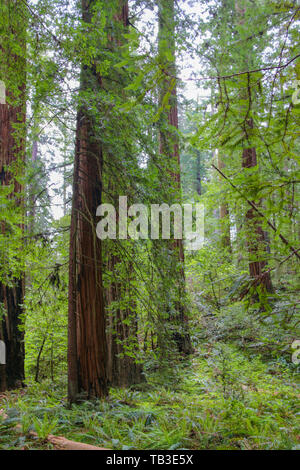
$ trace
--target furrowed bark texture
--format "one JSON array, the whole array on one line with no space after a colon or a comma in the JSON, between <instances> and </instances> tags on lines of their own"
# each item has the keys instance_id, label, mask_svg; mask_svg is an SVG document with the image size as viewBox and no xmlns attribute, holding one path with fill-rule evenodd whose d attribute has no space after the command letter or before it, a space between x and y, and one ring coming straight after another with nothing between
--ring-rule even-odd
<instances>
[{"instance_id":1,"label":"furrowed bark texture","mask_svg":"<svg viewBox=\"0 0 300 470\"><path fill-rule=\"evenodd\" d=\"M72 212L70 254L69 317L69 391L70 397L77 393L83 392L89 397L97 396L98 397L105 396L107 392L106 365L107 360L104 307L102 281L101 241L96 237L96 210L101 201L101 175L102 153L101 149L97 143L93 142L93 131L88 118L81 110L78 116L76 159L74 177L79 178L74 185L75 192L73 200L74 206Z\"/></svg>"},{"instance_id":2,"label":"furrowed bark texture","mask_svg":"<svg viewBox=\"0 0 300 470\"><path fill-rule=\"evenodd\" d=\"M116 307L113 311L108 313L107 323L108 351L108 377L110 385L118 387L127 387L131 385L143 382L144 378L142 374L142 366L138 364L134 358L126 354L126 345L134 352L137 352L138 347L137 330L138 326L135 311L135 304L132 299L130 308L123 308ZM128 289L130 289L130 281L127 286L122 286L121 282L113 281L110 286L106 289L107 301L108 308L112 303L117 304L125 295L128 296ZM108 270L113 273L119 262L117 256L111 256L108 262Z\"/></svg>"},{"instance_id":3,"label":"furrowed bark texture","mask_svg":"<svg viewBox=\"0 0 300 470\"><path fill-rule=\"evenodd\" d=\"M82 106L78 113L77 122L75 162L74 168L73 197L70 242L69 289L69 337L68 354L69 376L69 401L76 401L78 394L83 394L87 398L107 396L107 350L105 328L104 302L103 298L101 242L96 235L96 210L101 202L102 180L101 174L102 168L102 151L101 144L95 136L95 123L87 109ZM92 83L95 88L101 87L101 80L97 75L94 68L84 66L81 73L81 91L88 90ZM83 0L82 4L83 18L86 23L91 22L91 3Z\"/></svg>"}]
</instances>

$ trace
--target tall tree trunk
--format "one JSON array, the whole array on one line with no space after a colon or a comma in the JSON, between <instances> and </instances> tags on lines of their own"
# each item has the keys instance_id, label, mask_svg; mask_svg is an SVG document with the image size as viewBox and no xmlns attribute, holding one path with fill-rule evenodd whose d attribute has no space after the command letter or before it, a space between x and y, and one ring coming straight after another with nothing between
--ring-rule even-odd
<instances>
[{"instance_id":1,"label":"tall tree trunk","mask_svg":"<svg viewBox=\"0 0 300 470\"><path fill-rule=\"evenodd\" d=\"M130 300L130 306L124 308L124 297L130 297L130 279L126 285L122 285L122 283L114 280L106 290L106 298L108 310L111 305L117 305L119 302L122 306L118 306L108 313L107 324L108 330L107 334L108 342L108 377L110 385L118 387L127 387L144 381L141 365L137 363L136 359L128 354L127 347L134 354L138 353L137 322L137 317L135 311L136 306L134 300ZM113 273L119 263L118 257L110 255L108 262L108 270Z\"/></svg>"},{"instance_id":2,"label":"tall tree trunk","mask_svg":"<svg viewBox=\"0 0 300 470\"><path fill-rule=\"evenodd\" d=\"M25 93L26 73L25 53L26 45L26 23L24 19L23 5L21 1L2 0L0 9L1 21L4 27L6 36L0 47L0 77L6 84L6 99L0 105L0 185L14 185L14 193L9 196L17 206L23 206L22 187L15 177L14 172L22 170L25 154L25 135L26 101ZM6 346L6 365L0 365L0 391L21 386L24 379L24 334L20 330L21 321L20 317L23 312L22 306L24 297L24 277L12 281L13 286L0 283L0 303L4 308L4 317L0 318L0 340L4 341ZM25 54L12 55L9 42L11 39ZM2 233L6 232L5 224L1 224L0 229ZM12 164L17 165L14 170L10 168Z\"/></svg>"},{"instance_id":3,"label":"tall tree trunk","mask_svg":"<svg viewBox=\"0 0 300 470\"><path fill-rule=\"evenodd\" d=\"M168 111L163 111L159 133L159 149L161 157L164 162L165 168L172 168L169 171L169 196L176 198L170 203L181 203L180 163L178 129L178 116L177 97L176 74L175 43L175 17L174 0L159 0L159 50L160 56L163 61L162 65L164 76L161 83L159 93L159 106L163 108L166 95L170 94ZM188 322L185 307L185 290L184 257L183 242L180 238L173 241L169 248L172 253L173 260L170 262L174 269L174 286L177 291L176 297L175 314L170 315L170 318L178 329L173 336L179 352L187 354L191 352L191 348L190 337L188 331Z\"/></svg>"},{"instance_id":4,"label":"tall tree trunk","mask_svg":"<svg viewBox=\"0 0 300 470\"><path fill-rule=\"evenodd\" d=\"M102 281L102 265L101 242L96 235L96 210L101 202L102 182L102 147L95 135L95 128L96 124L87 107L82 106L78 113L77 120L76 143L73 185L73 197L70 240L69 281L69 337L68 356L69 378L69 401L75 401L79 393L83 393L87 398L96 397L102 397L107 395L107 354L104 305ZM81 91L87 91L94 88L98 90L101 86L101 80L94 67L85 65L82 69L81 76ZM83 21L91 24L92 16L93 1L82 0Z\"/></svg>"},{"instance_id":5,"label":"tall tree trunk","mask_svg":"<svg viewBox=\"0 0 300 470\"><path fill-rule=\"evenodd\" d=\"M249 272L251 277L258 280L258 284L268 292L273 291L270 272L265 272L266 261L262 259L262 253L267 253L265 234L261 226L261 222L252 208L246 212L246 229L252 235L247 234L247 240L249 259ZM252 95L256 92L252 90L250 84L245 87L245 83L240 84L244 89L241 96L249 102L243 110L245 115L243 124L244 142L244 147L242 155L242 168L253 168L258 166L256 148L250 145L249 135L254 127L254 123L253 118L248 115L252 112L251 105L254 98ZM239 24L243 25L248 2L244 0L235 0L235 7ZM241 62L242 66L248 68L251 62L251 56L253 56L253 52L250 48L247 55L247 50L243 50L243 56Z\"/></svg>"},{"instance_id":6,"label":"tall tree trunk","mask_svg":"<svg viewBox=\"0 0 300 470\"><path fill-rule=\"evenodd\" d=\"M272 292L273 290L270 274L268 271L265 275L261 275L266 271L266 261L261 259L261 253L267 251L266 242L266 234L262 229L260 220L257 218L257 214L251 207L246 214L247 227L252 233L251 237L248 236L247 242L250 261L249 262L249 271L251 278L256 279L254 278L260 279L260 285L268 292ZM242 168L254 168L257 164L256 148L252 147L243 149L242 162ZM253 120L249 119L246 124L249 128L253 128Z\"/></svg>"},{"instance_id":7,"label":"tall tree trunk","mask_svg":"<svg viewBox=\"0 0 300 470\"><path fill-rule=\"evenodd\" d=\"M135 358L128 354L127 348L129 348L131 353L138 354L139 345L137 335L137 322L136 307L134 298L129 295L131 290L132 276L125 280L118 280L118 267L121 261L120 257L116 253L118 246L122 242L119 240L116 248L114 240L110 240L104 247L106 259L106 267L108 271L112 273L113 279L109 286L105 289L105 297L107 309L107 333L108 355L108 379L110 385L120 387L126 387L143 381L142 368L137 362ZM110 49L118 54L118 50L124 42L123 33L128 26L128 0L119 0L116 15L113 17L116 23L116 30L121 32L115 37L110 38ZM113 91L118 92L124 96L124 89L128 84L128 78L119 74L123 73L119 71L116 80L109 83L104 83L106 89L113 86ZM116 183L109 180L108 185L107 192L117 208L119 194L121 190ZM122 264L127 263L126 272L134 272L128 261L122 259ZM104 155L104 158L110 159L110 155ZM109 179L104 176L104 182ZM127 193L133 191L127 188ZM126 306L126 302L130 302L130 304ZM127 300L124 302L125 296Z\"/></svg>"}]
</instances>

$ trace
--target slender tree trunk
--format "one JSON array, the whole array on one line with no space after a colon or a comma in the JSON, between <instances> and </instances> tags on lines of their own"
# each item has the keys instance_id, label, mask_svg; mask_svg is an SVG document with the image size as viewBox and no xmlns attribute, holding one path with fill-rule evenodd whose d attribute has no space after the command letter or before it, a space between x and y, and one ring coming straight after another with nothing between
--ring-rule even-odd
<instances>
[{"instance_id":1,"label":"slender tree trunk","mask_svg":"<svg viewBox=\"0 0 300 470\"><path fill-rule=\"evenodd\" d=\"M76 144L73 190L73 200L71 222L69 280L69 338L68 355L69 377L69 401L75 401L81 392L88 398L107 396L107 354L103 292L102 281L102 265L101 242L96 235L96 210L101 202L102 182L102 147L95 135L95 123L87 108L82 106L78 113L77 121ZM90 90L93 86L97 89L101 87L101 80L93 67L84 66L81 73L81 91ZM93 3L86 0L82 0L83 20L87 23L91 23Z\"/></svg>"},{"instance_id":2,"label":"slender tree trunk","mask_svg":"<svg viewBox=\"0 0 300 470\"><path fill-rule=\"evenodd\" d=\"M230 227L229 212L227 203L221 203L220 208L220 213L221 235L221 241L223 248L224 248L231 253ZM221 171L225 166L223 161L221 158L219 152L218 155L218 167Z\"/></svg>"},{"instance_id":3,"label":"slender tree trunk","mask_svg":"<svg viewBox=\"0 0 300 470\"><path fill-rule=\"evenodd\" d=\"M3 0L0 9L0 13L5 30L6 36L0 47L0 77L6 85L6 99L4 103L0 103L0 185L14 185L14 193L8 197L14 200L16 205L23 207L22 188L12 171L21 171L25 157L25 130L26 108L25 86L26 80L26 65L24 56L11 54L7 37L13 37L14 42L21 50L25 51L26 37L26 24L23 13L23 5L21 1ZM12 281L13 286L0 283L0 303L4 306L5 315L0 321L0 339L6 343L6 365L0 365L0 391L21 386L24 379L24 334L20 331L21 321L20 317L23 312L24 286L24 277ZM0 227L3 234L7 231L4 223ZM13 163L19 170L10 170Z\"/></svg>"},{"instance_id":4,"label":"slender tree trunk","mask_svg":"<svg viewBox=\"0 0 300 470\"><path fill-rule=\"evenodd\" d=\"M196 167L196 190L198 195L201 196L202 192L201 173L201 154L199 150L196 150L197 154Z\"/></svg>"},{"instance_id":5,"label":"slender tree trunk","mask_svg":"<svg viewBox=\"0 0 300 470\"><path fill-rule=\"evenodd\" d=\"M42 341L42 343L39 350L37 357L36 364L35 381L35 382L39 382L39 377L40 365L40 361L41 357L45 344L47 337L47 335L45 335Z\"/></svg>"}]
</instances>

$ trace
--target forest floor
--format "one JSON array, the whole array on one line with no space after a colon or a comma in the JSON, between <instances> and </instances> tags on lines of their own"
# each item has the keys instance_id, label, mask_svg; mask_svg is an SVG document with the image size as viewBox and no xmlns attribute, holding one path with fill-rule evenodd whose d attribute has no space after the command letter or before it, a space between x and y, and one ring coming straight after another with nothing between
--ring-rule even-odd
<instances>
[{"instance_id":1,"label":"forest floor","mask_svg":"<svg viewBox=\"0 0 300 470\"><path fill-rule=\"evenodd\" d=\"M21 391L12 391L0 397L0 449L51 449L52 445L45 439L48 434L65 437L71 440L116 450L177 449L232 449L241 450L268 449L300 449L299 399L300 395L296 372L281 361L266 362L256 355L250 357L233 346L219 343L212 348L204 345L190 360L175 366L172 375L169 371L152 373L148 378L148 383L129 389L111 389L109 400L84 401L70 409L67 404L64 385L48 381L41 384L29 383L27 388ZM30 430L37 432L35 437L30 436Z\"/></svg>"}]
</instances>

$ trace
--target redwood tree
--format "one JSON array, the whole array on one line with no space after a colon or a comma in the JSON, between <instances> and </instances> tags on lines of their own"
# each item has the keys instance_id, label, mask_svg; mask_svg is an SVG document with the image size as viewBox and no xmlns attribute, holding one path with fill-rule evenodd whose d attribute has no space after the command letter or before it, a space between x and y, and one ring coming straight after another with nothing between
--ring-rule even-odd
<instances>
[{"instance_id":1,"label":"redwood tree","mask_svg":"<svg viewBox=\"0 0 300 470\"><path fill-rule=\"evenodd\" d=\"M101 202L102 182L102 146L97 135L97 124L95 116L86 100L82 100L77 118L76 143L73 185L73 194L70 241L69 280L69 338L68 351L69 385L68 389L70 402L76 400L79 393L83 393L87 397L104 397L107 393L107 350L105 328L104 297L103 298L101 240L96 237L96 210ZM86 96L91 89L96 94L101 87L101 78L95 67L95 63L82 65L80 84L81 96ZM93 19L93 11L96 1L82 0L82 18L88 32Z\"/></svg>"},{"instance_id":2,"label":"redwood tree","mask_svg":"<svg viewBox=\"0 0 300 470\"><path fill-rule=\"evenodd\" d=\"M24 4L19 0L2 0L0 9L2 32L2 42L0 46L0 79L6 84L6 99L0 103L0 184L6 186L12 186L13 190L8 196L15 206L22 209L23 204L22 195L22 187L15 172L22 172L25 155L25 122L26 108L25 93L26 71L25 55L26 37L26 23L24 19ZM0 391L21 386L24 378L24 336L20 329L23 310L24 286L24 274L7 282L0 282L0 303L3 307L4 315L0 321L0 339L6 344L6 365L0 365ZM2 221L0 228L2 234L6 235L8 228Z\"/></svg>"},{"instance_id":3,"label":"redwood tree","mask_svg":"<svg viewBox=\"0 0 300 470\"><path fill-rule=\"evenodd\" d=\"M108 371L109 384L113 386L127 387L133 384L142 382L144 378L142 374L142 368L134 356L138 354L139 344L138 346L137 330L138 324L136 312L137 308L131 284L134 278L134 270L131 261L124 260L118 252L118 248L122 241L109 240L104 247L105 268L112 276L109 286L105 290L105 295L107 318ZM119 59L119 50L124 44L124 34L127 30L129 22L128 5L128 0L119 0L113 20L115 28L109 39L109 46L118 61ZM125 88L128 84L128 73L111 69L108 79L103 79L104 88L121 97L126 101L126 93ZM114 206L118 207L118 196L124 192L129 196L133 192L128 181L121 187L104 171L103 178L103 183L110 200L114 202ZM108 149L104 154L107 169L114 157ZM130 145L129 140L125 142L118 142L125 153L120 156L129 155L126 146ZM125 279L120 279L118 273L120 267L128 273Z\"/></svg>"},{"instance_id":4,"label":"redwood tree","mask_svg":"<svg viewBox=\"0 0 300 470\"><path fill-rule=\"evenodd\" d=\"M266 235L262 228L262 223L259 217L253 208L249 208L246 213L246 218L247 242L249 258L249 272L251 277L265 290L269 292L273 291L270 273L266 268L265 256L267 251ZM256 148L251 143L251 134L253 133L254 125L252 106L256 91L251 82L250 74L248 74L246 84L243 76L240 81L241 91L241 97L248 103L241 107L244 115L244 118L242 123L243 141L242 166L245 169L258 167L257 155ZM237 18L240 27L244 26L244 19L249 3L244 0L235 0L235 6ZM242 50L240 62L242 67L246 69L252 66L252 60L254 53L250 45Z\"/></svg>"},{"instance_id":5,"label":"redwood tree","mask_svg":"<svg viewBox=\"0 0 300 470\"><path fill-rule=\"evenodd\" d=\"M270 273L266 268L267 262L262 257L262 253L266 251L266 235L262 228L261 223L257 214L252 207L246 211L246 221L248 230L252 231L252 235L247 237L247 243L249 255L249 271L251 278L258 280L260 285L268 292L272 292L273 289L271 280ZM246 169L256 167L258 163L257 161L256 148L254 147L247 147L243 150L242 159L242 167ZM249 119L245 124L249 129L253 128L253 120Z\"/></svg>"}]
</instances>

